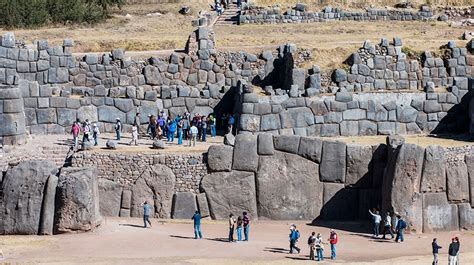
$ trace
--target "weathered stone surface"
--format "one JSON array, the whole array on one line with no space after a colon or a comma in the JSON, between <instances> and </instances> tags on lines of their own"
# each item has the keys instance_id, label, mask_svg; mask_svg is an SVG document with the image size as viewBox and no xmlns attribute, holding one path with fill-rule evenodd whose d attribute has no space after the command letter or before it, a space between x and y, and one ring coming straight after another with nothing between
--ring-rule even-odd
<instances>
[{"instance_id":1,"label":"weathered stone surface","mask_svg":"<svg viewBox=\"0 0 474 265\"><path fill-rule=\"evenodd\" d=\"M471 207L473 207L474 209L474 149L471 149L471 152L468 154L466 154L465 161L467 166L469 179L470 186L469 187L470 195L470 199Z\"/></svg>"},{"instance_id":2,"label":"weathered stone surface","mask_svg":"<svg viewBox=\"0 0 474 265\"><path fill-rule=\"evenodd\" d=\"M210 215L210 213L209 206L207 198L206 193L201 193L196 195L197 205L198 203L198 209L200 213L203 218L211 216Z\"/></svg>"},{"instance_id":3,"label":"weathered stone surface","mask_svg":"<svg viewBox=\"0 0 474 265\"><path fill-rule=\"evenodd\" d=\"M110 149L116 149L118 144L118 141L114 140L107 140L106 145L107 148Z\"/></svg>"},{"instance_id":4,"label":"weathered stone surface","mask_svg":"<svg viewBox=\"0 0 474 265\"><path fill-rule=\"evenodd\" d=\"M98 172L96 168L74 168L71 167L62 169L59 177L57 193L57 206L56 210L57 220L57 225L56 230L59 232L82 231L88 231L93 229L100 225L101 219L99 208L99 198L97 176Z\"/></svg>"},{"instance_id":5,"label":"weathered stone surface","mask_svg":"<svg viewBox=\"0 0 474 265\"><path fill-rule=\"evenodd\" d=\"M372 146L352 145L347 145L347 157L346 161L347 165L346 177L345 181L346 185L356 187L370 188L372 185L372 176L370 166L371 166L372 150Z\"/></svg>"},{"instance_id":6,"label":"weathered stone surface","mask_svg":"<svg viewBox=\"0 0 474 265\"><path fill-rule=\"evenodd\" d=\"M208 165L210 170L213 171L231 171L232 167L233 148L229 146L223 145L214 145L209 147L208 152Z\"/></svg>"},{"instance_id":7,"label":"weathered stone surface","mask_svg":"<svg viewBox=\"0 0 474 265\"><path fill-rule=\"evenodd\" d=\"M132 187L131 210L131 217L143 217L143 205L146 200L153 210L151 217L166 218L171 218L171 213L172 201L176 179L174 174L169 167L159 164L155 164L155 165L148 167L135 182Z\"/></svg>"},{"instance_id":8,"label":"weathered stone surface","mask_svg":"<svg viewBox=\"0 0 474 265\"><path fill-rule=\"evenodd\" d=\"M287 110L280 112L280 116L281 126L283 128L289 128L306 127L314 124L314 117L313 113L309 108L305 107L298 107L294 108L291 108Z\"/></svg>"},{"instance_id":9,"label":"weathered stone surface","mask_svg":"<svg viewBox=\"0 0 474 265\"><path fill-rule=\"evenodd\" d=\"M405 217L408 224L408 229L418 232L422 232L422 197L420 193L420 187L423 161L424 151L422 147L412 144L403 144L403 138L389 137L389 158L386 171L384 178L382 190L383 200L382 209L384 212L392 210Z\"/></svg>"},{"instance_id":10,"label":"weathered stone surface","mask_svg":"<svg viewBox=\"0 0 474 265\"><path fill-rule=\"evenodd\" d=\"M468 203L460 203L462 204L458 204L459 218L459 227L460 229L469 230L474 230L474 211Z\"/></svg>"},{"instance_id":11,"label":"weathered stone surface","mask_svg":"<svg viewBox=\"0 0 474 265\"><path fill-rule=\"evenodd\" d=\"M467 168L465 161L456 161L454 162L449 162L446 164L447 192L447 197L450 202L469 202L469 182Z\"/></svg>"},{"instance_id":12,"label":"weathered stone surface","mask_svg":"<svg viewBox=\"0 0 474 265\"><path fill-rule=\"evenodd\" d=\"M132 193L130 190L123 190L122 194L121 203L121 208L126 209L130 209L131 205L131 201Z\"/></svg>"},{"instance_id":13,"label":"weathered stone surface","mask_svg":"<svg viewBox=\"0 0 474 265\"><path fill-rule=\"evenodd\" d=\"M258 168L257 137L256 135L248 135L240 134L235 137L235 143L233 155L233 162L232 169L237 170L247 171L251 171L256 172Z\"/></svg>"},{"instance_id":14,"label":"weathered stone surface","mask_svg":"<svg viewBox=\"0 0 474 265\"><path fill-rule=\"evenodd\" d=\"M175 219L191 219L197 209L196 196L191 192L177 192L174 196L173 201L173 205L172 218Z\"/></svg>"},{"instance_id":15,"label":"weathered stone surface","mask_svg":"<svg viewBox=\"0 0 474 265\"><path fill-rule=\"evenodd\" d=\"M447 200L446 193L442 192L443 193L427 193L423 194L423 232L426 233L441 231L451 231L458 230L459 226L458 213L458 207L455 205L450 205Z\"/></svg>"},{"instance_id":16,"label":"weathered stone surface","mask_svg":"<svg viewBox=\"0 0 474 265\"><path fill-rule=\"evenodd\" d=\"M0 234L6 235L9 234L29 234L34 235L40 233L40 222L42 211L43 200L45 195L44 191L49 177L57 173L57 168L52 161L39 160L21 162L17 165L7 170L6 174L3 178L2 184L3 190L3 197L0 206ZM44 205L49 209L55 205Z\"/></svg>"},{"instance_id":17,"label":"weathered stone surface","mask_svg":"<svg viewBox=\"0 0 474 265\"><path fill-rule=\"evenodd\" d=\"M98 121L113 123L115 122L118 117L123 123L126 119L126 115L123 112L116 108L112 106L101 106L97 109L98 117ZM78 118L80 113L78 109ZM94 107L95 109L95 106L86 106L89 107Z\"/></svg>"},{"instance_id":18,"label":"weathered stone surface","mask_svg":"<svg viewBox=\"0 0 474 265\"><path fill-rule=\"evenodd\" d=\"M81 120L79 121L84 121L87 119L91 122L95 121L99 121L98 120L97 108L95 106L91 105L87 106L84 106L80 107L77 111L77 119ZM115 118L118 118L116 117L115 116L111 122L115 122ZM120 118L122 118L122 116L117 116Z\"/></svg>"},{"instance_id":19,"label":"weathered stone surface","mask_svg":"<svg viewBox=\"0 0 474 265\"><path fill-rule=\"evenodd\" d=\"M276 150L278 150L295 154L298 153L300 138L299 136L287 135L278 135L273 137L274 146Z\"/></svg>"},{"instance_id":20,"label":"weathered stone surface","mask_svg":"<svg viewBox=\"0 0 474 265\"><path fill-rule=\"evenodd\" d=\"M233 171L231 172L218 172L209 174L203 177L201 184L201 189L206 193L212 218L215 219L227 219L229 214L232 213L235 215L240 214L244 211L247 211L253 219L257 219L257 210L256 193L254 173Z\"/></svg>"},{"instance_id":21,"label":"weathered stone surface","mask_svg":"<svg viewBox=\"0 0 474 265\"><path fill-rule=\"evenodd\" d=\"M271 134L265 133L263 133L258 135L258 154L261 155L273 155L275 150L274 151L273 137Z\"/></svg>"},{"instance_id":22,"label":"weathered stone surface","mask_svg":"<svg viewBox=\"0 0 474 265\"><path fill-rule=\"evenodd\" d=\"M255 132L259 131L260 127L260 116L251 114L241 114L239 121L239 128L240 128L245 131Z\"/></svg>"},{"instance_id":23,"label":"weathered stone surface","mask_svg":"<svg viewBox=\"0 0 474 265\"><path fill-rule=\"evenodd\" d=\"M281 152L277 152L272 156L261 156L259 169L257 175L257 188L259 213L260 217L272 219L276 220L313 219L319 216L322 203L322 184L319 180L318 175L318 165L297 155Z\"/></svg>"},{"instance_id":24,"label":"weathered stone surface","mask_svg":"<svg viewBox=\"0 0 474 265\"><path fill-rule=\"evenodd\" d=\"M55 202L56 192L58 181L58 177L55 175L50 175L47 182L45 192L44 191L43 203L41 211L41 221L39 231L39 235L53 235L54 229Z\"/></svg>"},{"instance_id":25,"label":"weathered stone surface","mask_svg":"<svg viewBox=\"0 0 474 265\"><path fill-rule=\"evenodd\" d=\"M102 216L113 217L118 217L120 210L121 206L122 188L120 184L116 182L110 180L104 179L99 179L98 183L99 193L99 206L100 212Z\"/></svg>"},{"instance_id":26,"label":"weathered stone surface","mask_svg":"<svg viewBox=\"0 0 474 265\"><path fill-rule=\"evenodd\" d=\"M298 155L299 155L314 162L319 163L321 162L322 147L323 141L317 138L303 137L301 137L298 151Z\"/></svg>"},{"instance_id":27,"label":"weathered stone surface","mask_svg":"<svg viewBox=\"0 0 474 265\"><path fill-rule=\"evenodd\" d=\"M260 126L260 130L263 131L276 130L281 128L280 117L280 115L278 114L269 114L261 116Z\"/></svg>"},{"instance_id":28,"label":"weathered stone surface","mask_svg":"<svg viewBox=\"0 0 474 265\"><path fill-rule=\"evenodd\" d=\"M324 183L323 198L323 206L321 210L321 217L325 220L353 220L357 218L359 214L358 205L358 191L354 189L348 189L344 188L344 184L332 183Z\"/></svg>"},{"instance_id":29,"label":"weathered stone surface","mask_svg":"<svg viewBox=\"0 0 474 265\"><path fill-rule=\"evenodd\" d=\"M446 161L444 148L435 144L430 146L426 147L425 151L421 184L421 192L437 192L446 191Z\"/></svg>"},{"instance_id":30,"label":"weathered stone surface","mask_svg":"<svg viewBox=\"0 0 474 265\"><path fill-rule=\"evenodd\" d=\"M235 136L231 133L227 133L224 137L224 143L225 145L234 146L235 142Z\"/></svg>"},{"instance_id":31,"label":"weathered stone surface","mask_svg":"<svg viewBox=\"0 0 474 265\"><path fill-rule=\"evenodd\" d=\"M152 148L155 149L165 149L165 143L161 140L155 140L152 145Z\"/></svg>"},{"instance_id":32,"label":"weathered stone surface","mask_svg":"<svg viewBox=\"0 0 474 265\"><path fill-rule=\"evenodd\" d=\"M372 158L372 178L373 182L372 183L374 188L380 188L382 185L385 168L387 164L387 145L385 144L379 144L381 145L376 145L372 146L373 153Z\"/></svg>"},{"instance_id":33,"label":"weathered stone surface","mask_svg":"<svg viewBox=\"0 0 474 265\"><path fill-rule=\"evenodd\" d=\"M324 141L322 147L322 155L320 167L320 177L321 181L335 182L345 183L346 163L346 144L341 142L336 142Z\"/></svg>"}]
</instances>

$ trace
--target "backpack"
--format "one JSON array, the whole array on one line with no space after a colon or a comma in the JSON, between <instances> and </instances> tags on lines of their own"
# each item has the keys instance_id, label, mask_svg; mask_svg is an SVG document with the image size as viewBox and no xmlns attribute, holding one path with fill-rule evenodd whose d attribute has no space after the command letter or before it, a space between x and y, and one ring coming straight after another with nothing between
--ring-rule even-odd
<instances>
[{"instance_id":1,"label":"backpack","mask_svg":"<svg viewBox=\"0 0 474 265\"><path fill-rule=\"evenodd\" d=\"M399 220L400 224L400 229L406 229L407 225L405 221L403 220Z\"/></svg>"},{"instance_id":2,"label":"backpack","mask_svg":"<svg viewBox=\"0 0 474 265\"><path fill-rule=\"evenodd\" d=\"M314 244L313 243L315 242L315 238L312 237L314 236L310 236L308 239L308 243L307 241L308 245Z\"/></svg>"}]
</instances>

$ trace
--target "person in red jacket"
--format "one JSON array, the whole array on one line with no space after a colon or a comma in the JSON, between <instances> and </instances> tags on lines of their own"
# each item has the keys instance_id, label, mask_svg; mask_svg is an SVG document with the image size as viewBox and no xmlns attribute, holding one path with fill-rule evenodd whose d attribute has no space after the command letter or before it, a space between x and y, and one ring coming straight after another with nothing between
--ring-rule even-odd
<instances>
[{"instance_id":1,"label":"person in red jacket","mask_svg":"<svg viewBox=\"0 0 474 265\"><path fill-rule=\"evenodd\" d=\"M332 229L331 228L330 235L330 236L328 240L331 246L331 259L334 260L336 259L336 245L338 242L338 236L334 230Z\"/></svg>"}]
</instances>

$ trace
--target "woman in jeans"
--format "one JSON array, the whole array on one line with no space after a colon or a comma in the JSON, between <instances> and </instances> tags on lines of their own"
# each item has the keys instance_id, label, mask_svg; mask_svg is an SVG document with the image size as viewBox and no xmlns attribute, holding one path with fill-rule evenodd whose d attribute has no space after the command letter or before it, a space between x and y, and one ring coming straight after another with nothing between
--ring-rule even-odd
<instances>
[{"instance_id":1,"label":"woman in jeans","mask_svg":"<svg viewBox=\"0 0 474 265\"><path fill-rule=\"evenodd\" d=\"M237 241L242 241L242 234L243 220L241 216L238 216L237 223Z\"/></svg>"}]
</instances>

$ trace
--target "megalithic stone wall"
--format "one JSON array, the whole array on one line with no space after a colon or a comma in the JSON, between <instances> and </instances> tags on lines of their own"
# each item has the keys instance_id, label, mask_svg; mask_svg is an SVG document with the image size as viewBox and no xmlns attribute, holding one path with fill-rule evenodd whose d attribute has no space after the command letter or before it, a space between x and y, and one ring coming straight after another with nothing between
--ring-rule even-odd
<instances>
[{"instance_id":1,"label":"megalithic stone wall","mask_svg":"<svg viewBox=\"0 0 474 265\"><path fill-rule=\"evenodd\" d=\"M0 87L0 144L11 145L21 144L26 142L26 138L25 117L23 100L21 92L17 87L9 86Z\"/></svg>"}]
</instances>

